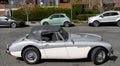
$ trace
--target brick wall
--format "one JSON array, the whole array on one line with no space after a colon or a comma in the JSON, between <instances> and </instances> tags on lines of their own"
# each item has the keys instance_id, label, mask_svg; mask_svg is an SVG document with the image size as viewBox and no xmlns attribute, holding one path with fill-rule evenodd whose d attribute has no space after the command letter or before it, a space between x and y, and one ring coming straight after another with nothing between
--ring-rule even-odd
<instances>
[{"instance_id":1,"label":"brick wall","mask_svg":"<svg viewBox=\"0 0 120 66\"><path fill-rule=\"evenodd\" d=\"M5 4L0 4L0 15L5 15L5 10L4 12L5 6Z\"/></svg>"},{"instance_id":2,"label":"brick wall","mask_svg":"<svg viewBox=\"0 0 120 66\"><path fill-rule=\"evenodd\" d=\"M5 8L5 4L0 4L0 9L4 9Z\"/></svg>"},{"instance_id":3,"label":"brick wall","mask_svg":"<svg viewBox=\"0 0 120 66\"><path fill-rule=\"evenodd\" d=\"M5 11L0 11L0 15L5 15Z\"/></svg>"},{"instance_id":4,"label":"brick wall","mask_svg":"<svg viewBox=\"0 0 120 66\"><path fill-rule=\"evenodd\" d=\"M120 0L114 0L115 4L115 7L120 7Z\"/></svg>"},{"instance_id":5,"label":"brick wall","mask_svg":"<svg viewBox=\"0 0 120 66\"><path fill-rule=\"evenodd\" d=\"M58 6L58 7L63 8L71 8L71 3L60 3Z\"/></svg>"}]
</instances>

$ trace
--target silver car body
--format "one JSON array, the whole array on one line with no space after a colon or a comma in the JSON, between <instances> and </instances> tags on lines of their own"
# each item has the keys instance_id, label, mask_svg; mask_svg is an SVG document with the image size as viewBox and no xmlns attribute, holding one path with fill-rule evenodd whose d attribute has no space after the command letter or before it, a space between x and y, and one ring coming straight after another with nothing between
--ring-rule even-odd
<instances>
[{"instance_id":1,"label":"silver car body","mask_svg":"<svg viewBox=\"0 0 120 66\"><path fill-rule=\"evenodd\" d=\"M67 32L68 33L68 37L67 41L59 31L54 33L56 33L57 36L58 34L61 38L60 40L52 41L43 41L40 39L41 40L37 40L42 37L40 36L38 37L36 34L40 35L41 35L42 32L47 31L45 30L40 31L36 30L39 32L34 31L30 31L34 34L35 34L34 36L36 35L36 37L34 37L33 38L32 34L29 34L26 36L17 40L10 45L8 47L8 52L12 55L16 57L22 57L22 52L24 48L29 46L33 46L39 49L39 50L41 54L41 58L44 59L72 59L87 58L91 50L96 47L102 47L109 51L108 55L109 57L112 53L112 48L111 44L107 43L102 41L102 37L98 35L94 34L86 33L75 34L71 34ZM60 27L59 29L62 29L64 33L64 31L63 28ZM56 28L54 27L52 30L53 30ZM45 25L44 27L46 27ZM33 30L35 30L34 28Z\"/></svg>"}]
</instances>

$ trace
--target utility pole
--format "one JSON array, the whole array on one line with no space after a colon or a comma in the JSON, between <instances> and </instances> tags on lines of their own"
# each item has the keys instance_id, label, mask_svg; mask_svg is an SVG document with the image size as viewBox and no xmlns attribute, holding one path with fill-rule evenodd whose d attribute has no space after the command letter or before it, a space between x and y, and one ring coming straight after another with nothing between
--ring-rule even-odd
<instances>
[{"instance_id":1,"label":"utility pole","mask_svg":"<svg viewBox=\"0 0 120 66\"><path fill-rule=\"evenodd\" d=\"M9 16L12 16L12 10L13 0L10 0L9 3L10 7L9 5Z\"/></svg>"},{"instance_id":2,"label":"utility pole","mask_svg":"<svg viewBox=\"0 0 120 66\"><path fill-rule=\"evenodd\" d=\"M72 14L73 16L73 10L74 0L71 0L71 22L73 17Z\"/></svg>"}]
</instances>

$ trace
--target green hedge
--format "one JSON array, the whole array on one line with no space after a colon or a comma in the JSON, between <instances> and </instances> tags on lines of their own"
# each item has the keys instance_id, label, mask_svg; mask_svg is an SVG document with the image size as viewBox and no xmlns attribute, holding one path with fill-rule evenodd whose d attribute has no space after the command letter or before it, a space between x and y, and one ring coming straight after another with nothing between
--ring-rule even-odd
<instances>
[{"instance_id":1,"label":"green hedge","mask_svg":"<svg viewBox=\"0 0 120 66\"><path fill-rule=\"evenodd\" d=\"M71 13L70 9L60 8L56 8L54 7L50 8L44 7L46 8L35 7L37 8L30 9L28 10L29 18L30 21L39 21L44 18L46 18L52 14L57 13L66 13L69 18ZM20 10L13 11L13 17L21 19L26 20L26 10L24 9L18 9Z\"/></svg>"},{"instance_id":2,"label":"green hedge","mask_svg":"<svg viewBox=\"0 0 120 66\"><path fill-rule=\"evenodd\" d=\"M117 7L113 8L113 10L117 10L120 11L120 7Z\"/></svg>"},{"instance_id":3,"label":"green hedge","mask_svg":"<svg viewBox=\"0 0 120 66\"><path fill-rule=\"evenodd\" d=\"M24 20L27 20L26 14L28 13L29 15L29 20L32 21L39 21L43 19L44 18L46 18L52 14L57 13L66 13L68 17L71 17L71 9L67 8L69 9L65 8L61 8L53 7L48 7L40 8L42 7L38 7L30 9L28 8L22 8L18 10L13 11L12 15L13 13L13 17ZM82 8L81 4L75 3L74 5L72 17L73 19L86 20L87 20L88 17L96 15L98 13L100 12L98 10L94 10L88 9L90 10L84 10L82 13Z\"/></svg>"},{"instance_id":4,"label":"green hedge","mask_svg":"<svg viewBox=\"0 0 120 66\"><path fill-rule=\"evenodd\" d=\"M89 17L97 15L95 14L81 14L77 16L77 19L82 20L83 20L83 21L88 19Z\"/></svg>"}]
</instances>

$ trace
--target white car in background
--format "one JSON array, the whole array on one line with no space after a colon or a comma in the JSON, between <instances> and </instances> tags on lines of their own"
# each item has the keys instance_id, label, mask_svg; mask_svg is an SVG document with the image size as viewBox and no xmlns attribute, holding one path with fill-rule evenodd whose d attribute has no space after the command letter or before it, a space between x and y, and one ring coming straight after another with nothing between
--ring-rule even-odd
<instances>
[{"instance_id":1,"label":"white car in background","mask_svg":"<svg viewBox=\"0 0 120 66\"><path fill-rule=\"evenodd\" d=\"M114 23L118 25L119 27L120 25L120 11L107 11L105 12L100 14L96 16L90 17L88 19L88 24L90 25L94 25L92 26L97 27L102 23Z\"/></svg>"}]
</instances>

